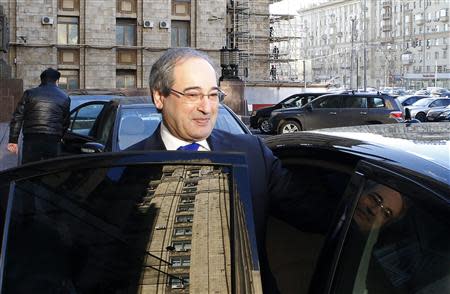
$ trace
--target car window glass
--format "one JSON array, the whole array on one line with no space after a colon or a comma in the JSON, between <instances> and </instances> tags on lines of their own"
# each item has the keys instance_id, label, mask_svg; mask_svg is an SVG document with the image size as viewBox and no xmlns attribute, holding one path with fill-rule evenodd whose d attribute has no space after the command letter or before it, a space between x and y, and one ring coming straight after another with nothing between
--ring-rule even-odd
<instances>
[{"instance_id":1,"label":"car window glass","mask_svg":"<svg viewBox=\"0 0 450 294\"><path fill-rule=\"evenodd\" d=\"M71 122L69 130L74 133L87 136L90 132L94 124L97 117L102 110L105 104L91 104L86 106L79 109L75 112L71 114Z\"/></svg>"},{"instance_id":2,"label":"car window glass","mask_svg":"<svg viewBox=\"0 0 450 294\"><path fill-rule=\"evenodd\" d=\"M292 97L283 103L283 107L295 107L297 104L297 102L299 98L299 96L294 96Z\"/></svg>"},{"instance_id":3,"label":"car window glass","mask_svg":"<svg viewBox=\"0 0 450 294\"><path fill-rule=\"evenodd\" d=\"M363 97L348 96L343 98L343 108L367 108L367 98Z\"/></svg>"},{"instance_id":4,"label":"car window glass","mask_svg":"<svg viewBox=\"0 0 450 294\"><path fill-rule=\"evenodd\" d=\"M385 100L383 98L377 97L370 97L369 99L368 97L368 102L369 108L381 108L385 107ZM387 107L392 109L392 105L389 101L389 104L391 107Z\"/></svg>"},{"instance_id":5,"label":"car window glass","mask_svg":"<svg viewBox=\"0 0 450 294\"><path fill-rule=\"evenodd\" d=\"M161 120L161 114L157 112L156 108L150 107L143 107L141 108L129 108L131 109L122 108L120 116L120 120L118 134L118 145L120 150L124 150L129 147L138 142L150 136L155 131Z\"/></svg>"},{"instance_id":6,"label":"car window glass","mask_svg":"<svg viewBox=\"0 0 450 294\"><path fill-rule=\"evenodd\" d=\"M340 106L340 96L327 96L329 97L324 97L320 99L315 100L313 103L313 107L316 108L339 108Z\"/></svg>"},{"instance_id":7,"label":"car window glass","mask_svg":"<svg viewBox=\"0 0 450 294\"><path fill-rule=\"evenodd\" d=\"M448 218L426 210L424 206L416 203L410 195L395 190L391 188L373 181L367 181L356 206L337 271L338 293L447 293L450 280L450 234L449 236L450 224Z\"/></svg>"},{"instance_id":8,"label":"car window glass","mask_svg":"<svg viewBox=\"0 0 450 294\"><path fill-rule=\"evenodd\" d=\"M226 131L235 134L244 134L246 133L236 120L230 113L227 109L223 107L219 107L219 111L216 122L215 127L215 129L218 129Z\"/></svg>"},{"instance_id":9,"label":"car window glass","mask_svg":"<svg viewBox=\"0 0 450 294\"><path fill-rule=\"evenodd\" d=\"M194 293L212 292L231 293L231 289L239 289L239 293L252 293L252 287L258 287L259 271L256 259L254 231L247 232L248 219L252 219L251 206L247 206L237 192L242 190L232 178L232 167L218 164L197 164L153 164L94 168L66 169L60 172L28 177L15 183L15 190L10 207L11 214L6 251L1 252L4 259L2 293L51 293L55 291L62 293L158 293L163 289L181 288ZM185 198L192 199L193 211L178 210ZM191 221L187 222L176 222L182 217ZM230 261L233 255L238 262ZM250 202L249 193L245 199ZM232 280L231 273L237 274Z\"/></svg>"}]
</instances>

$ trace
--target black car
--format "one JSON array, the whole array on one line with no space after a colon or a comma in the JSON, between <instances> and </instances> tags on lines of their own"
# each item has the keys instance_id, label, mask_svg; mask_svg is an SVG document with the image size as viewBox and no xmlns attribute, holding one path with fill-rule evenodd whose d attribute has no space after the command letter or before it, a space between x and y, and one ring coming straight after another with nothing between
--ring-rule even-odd
<instances>
[{"instance_id":1,"label":"black car","mask_svg":"<svg viewBox=\"0 0 450 294\"><path fill-rule=\"evenodd\" d=\"M402 96L399 96L395 97L396 99L403 107L411 105L417 101L422 99L424 98L428 98L431 96L419 95L406 95Z\"/></svg>"},{"instance_id":2,"label":"black car","mask_svg":"<svg viewBox=\"0 0 450 294\"><path fill-rule=\"evenodd\" d=\"M253 111L250 117L250 127L254 129L260 129L264 133L268 133L272 130L269 124L269 121L272 111L278 109L296 107L300 107L320 96L327 93L322 92L320 93L301 93L292 95L284 99L280 102L272 106L266 107Z\"/></svg>"},{"instance_id":3,"label":"black car","mask_svg":"<svg viewBox=\"0 0 450 294\"><path fill-rule=\"evenodd\" d=\"M69 128L63 139L63 152L66 154L76 154L80 153L121 151L142 140L150 136L157 127L161 119L161 115L157 110L150 97L146 96L124 97L117 97L107 101L91 101L83 103L74 108L71 112L71 120ZM242 134L251 132L235 113L225 105L220 104L219 111L215 127L233 133Z\"/></svg>"},{"instance_id":4,"label":"black car","mask_svg":"<svg viewBox=\"0 0 450 294\"><path fill-rule=\"evenodd\" d=\"M1 244L0 283L2 293L197 293L263 293L252 213L252 201L248 186L248 171L245 156L235 153L150 151L81 155L28 164L0 173L1 217L2 240ZM450 132L447 123L372 125L287 134L268 138L267 144L291 172L307 196L294 204L300 221L304 214L318 226L301 222L295 228L275 218L270 218L266 239L269 262L281 293L448 293L450 270L450 154ZM314 212L302 206L305 201L319 204ZM331 212L324 209L328 206L334 207Z\"/></svg>"},{"instance_id":5,"label":"black car","mask_svg":"<svg viewBox=\"0 0 450 294\"><path fill-rule=\"evenodd\" d=\"M426 120L430 122L432 121L436 122L443 121L450 121L450 105L449 105L445 107L439 107L433 108L428 111L426 116Z\"/></svg>"},{"instance_id":6,"label":"black car","mask_svg":"<svg viewBox=\"0 0 450 294\"><path fill-rule=\"evenodd\" d=\"M392 97L388 95L377 93L369 93L347 92L346 93L330 94L324 95L317 98L300 108L290 108L277 110L273 111L269 122L272 128L272 133L287 133L324 128L348 126L374 124L380 124L393 123L402 121L402 109L396 100Z\"/></svg>"}]
</instances>

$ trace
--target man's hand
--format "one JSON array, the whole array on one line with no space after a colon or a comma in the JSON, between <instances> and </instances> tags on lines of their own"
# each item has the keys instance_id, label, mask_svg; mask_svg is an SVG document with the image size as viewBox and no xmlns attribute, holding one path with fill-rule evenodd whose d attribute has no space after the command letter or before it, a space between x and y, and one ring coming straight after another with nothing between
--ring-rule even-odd
<instances>
[{"instance_id":1,"label":"man's hand","mask_svg":"<svg viewBox=\"0 0 450 294\"><path fill-rule=\"evenodd\" d=\"M14 143L8 143L7 148L7 150L11 152L16 154L17 156L18 152L18 144Z\"/></svg>"}]
</instances>

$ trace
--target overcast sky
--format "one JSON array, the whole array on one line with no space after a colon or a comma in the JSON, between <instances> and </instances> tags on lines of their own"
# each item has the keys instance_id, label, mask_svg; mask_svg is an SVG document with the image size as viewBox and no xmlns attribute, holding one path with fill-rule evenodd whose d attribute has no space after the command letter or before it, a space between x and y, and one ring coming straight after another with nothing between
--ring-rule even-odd
<instances>
[{"instance_id":1,"label":"overcast sky","mask_svg":"<svg viewBox=\"0 0 450 294\"><path fill-rule=\"evenodd\" d=\"M270 5L270 13L277 14L296 14L296 11L301 8L313 2L320 2L320 0L283 0L283 1L275 3Z\"/></svg>"}]
</instances>

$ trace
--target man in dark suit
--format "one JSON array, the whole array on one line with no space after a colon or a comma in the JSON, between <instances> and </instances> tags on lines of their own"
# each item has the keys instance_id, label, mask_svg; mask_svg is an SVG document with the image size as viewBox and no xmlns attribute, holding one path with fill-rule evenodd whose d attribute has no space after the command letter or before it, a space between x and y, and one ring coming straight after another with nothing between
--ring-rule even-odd
<instances>
[{"instance_id":1,"label":"man in dark suit","mask_svg":"<svg viewBox=\"0 0 450 294\"><path fill-rule=\"evenodd\" d=\"M273 155L271 150L263 144L260 138L250 135L237 135L213 129L217 117L219 103L225 94L221 91L217 84L216 73L208 56L198 51L188 48L169 49L153 66L151 70L149 84L155 106L162 114L163 121L152 136L132 146L127 150L187 150L241 152L245 154L248 164L257 240L260 257L263 284L267 293L277 292L274 280L268 268L265 247L265 235L267 220L269 213L274 214L301 228L305 219L296 214L292 209L302 199L303 191L302 185L294 185L289 172L282 168L280 160Z\"/></svg>"}]
</instances>

